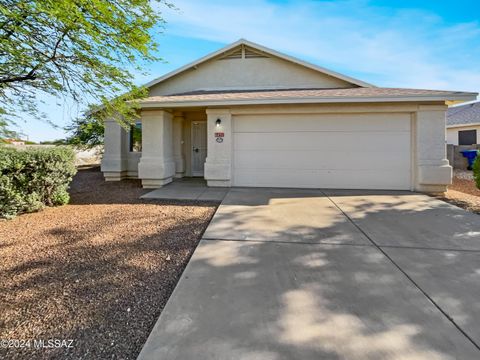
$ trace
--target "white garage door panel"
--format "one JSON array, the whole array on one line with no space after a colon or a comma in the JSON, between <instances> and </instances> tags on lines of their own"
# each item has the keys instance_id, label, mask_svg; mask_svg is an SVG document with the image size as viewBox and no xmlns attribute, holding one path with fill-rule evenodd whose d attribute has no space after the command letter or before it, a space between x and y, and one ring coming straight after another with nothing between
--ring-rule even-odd
<instances>
[{"instance_id":1,"label":"white garage door panel","mask_svg":"<svg viewBox=\"0 0 480 360\"><path fill-rule=\"evenodd\" d=\"M296 131L342 131L369 132L384 131L388 121L388 131L410 131L410 115L403 113L384 114L382 113L373 113L371 114L328 114L316 115L310 114L274 115L248 115L236 116L241 120L234 123L233 132L273 132ZM315 121L320 116L323 121Z\"/></svg>"},{"instance_id":2,"label":"white garage door panel","mask_svg":"<svg viewBox=\"0 0 480 360\"><path fill-rule=\"evenodd\" d=\"M366 189L410 189L411 176L410 119L409 114L342 114L328 115L322 114L235 116L233 123L233 183L236 186L334 188Z\"/></svg>"},{"instance_id":3,"label":"white garage door panel","mask_svg":"<svg viewBox=\"0 0 480 360\"><path fill-rule=\"evenodd\" d=\"M400 151L409 151L410 132L399 132L395 133L389 132L376 133L352 132L293 132L285 133L238 133L234 134L234 151L249 150L309 150L332 151L342 150L347 151L359 151L359 144L362 144L362 150L367 151L377 151L388 148L389 152Z\"/></svg>"},{"instance_id":4,"label":"white garage door panel","mask_svg":"<svg viewBox=\"0 0 480 360\"><path fill-rule=\"evenodd\" d=\"M361 150L354 152L339 150L335 152L335 156L326 156L322 151L280 151L274 150L272 151L236 151L234 157L235 169L264 169L271 168L297 170L304 169L335 169L339 170L344 169L352 169L359 170L363 169L380 170L395 170L399 167L408 168L410 161L406 159L403 152L389 152L389 161L385 161L385 154L381 152L366 152ZM365 162L366 158L370 159L369 162Z\"/></svg>"},{"instance_id":5,"label":"white garage door panel","mask_svg":"<svg viewBox=\"0 0 480 360\"><path fill-rule=\"evenodd\" d=\"M269 169L267 173L265 170L249 170L243 171L237 174L240 186L273 187L333 188L344 189L375 189L406 190L404 184L410 182L409 174L394 174L391 170L381 171L336 170L300 170L293 172L288 170L274 169Z\"/></svg>"}]
</instances>

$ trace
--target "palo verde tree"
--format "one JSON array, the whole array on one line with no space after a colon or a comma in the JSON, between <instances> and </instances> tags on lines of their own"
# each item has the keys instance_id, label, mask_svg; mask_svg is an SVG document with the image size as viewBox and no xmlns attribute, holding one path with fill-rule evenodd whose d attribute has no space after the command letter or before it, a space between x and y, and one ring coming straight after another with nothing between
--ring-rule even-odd
<instances>
[{"instance_id":1,"label":"palo verde tree","mask_svg":"<svg viewBox=\"0 0 480 360\"><path fill-rule=\"evenodd\" d=\"M68 97L81 104L96 104L102 110L96 113L97 121L115 114L127 124L137 113L134 99L145 96L146 90L135 86L133 73L140 70L148 62L159 60L155 54L157 49L155 34L161 31L164 22L158 9L162 6L173 6L163 0L0 0L0 126L5 132L7 124L14 122L14 117L19 111L38 115L36 96L43 93L59 97Z\"/></svg>"}]
</instances>

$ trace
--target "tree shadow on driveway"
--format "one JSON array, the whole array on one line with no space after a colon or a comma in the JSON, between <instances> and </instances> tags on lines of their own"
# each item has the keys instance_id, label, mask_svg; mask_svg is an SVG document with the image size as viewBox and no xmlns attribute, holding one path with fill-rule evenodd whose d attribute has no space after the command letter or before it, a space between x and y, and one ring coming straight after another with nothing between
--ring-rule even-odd
<instances>
[{"instance_id":1,"label":"tree shadow on driveway","mask_svg":"<svg viewBox=\"0 0 480 360\"><path fill-rule=\"evenodd\" d=\"M412 243L428 251L443 251L435 248L435 239L429 239L436 231L441 233L439 245L465 251L466 247L476 247L479 238L472 231L480 222L469 213L423 195L415 194L381 194L337 195L325 192L338 207L338 212L347 214L357 230L344 229L345 217L328 216L328 222L290 222L287 218L283 223L271 218L272 211L264 209L270 204L283 204L281 194L252 206L244 197L238 202L226 200L231 211L220 207L212 223L218 222L213 232L206 231L208 239L202 240L141 353L140 359L209 359L213 358L254 359L478 359L480 351L430 300L382 251L383 247L375 243L385 241L385 250L395 247L410 249ZM468 313L468 307L474 296L462 296L462 290L476 294L480 289L472 280L454 294L446 283L441 284L444 294L448 293L471 318L463 319L462 326L474 328L480 319L476 312ZM267 235L260 228L252 229L252 218L256 224L264 223L278 240L269 241L259 237ZM473 262L462 268L463 276L478 279L477 265ZM349 242L328 244L328 236L335 238L348 234ZM390 233L395 233L394 244L386 242ZM459 268L460 264L452 260L447 266ZM285 242L279 239L286 233L288 237ZM361 242L367 236L369 244ZM434 228L429 229L428 220ZM443 221L445 228L438 226Z\"/></svg>"}]
</instances>

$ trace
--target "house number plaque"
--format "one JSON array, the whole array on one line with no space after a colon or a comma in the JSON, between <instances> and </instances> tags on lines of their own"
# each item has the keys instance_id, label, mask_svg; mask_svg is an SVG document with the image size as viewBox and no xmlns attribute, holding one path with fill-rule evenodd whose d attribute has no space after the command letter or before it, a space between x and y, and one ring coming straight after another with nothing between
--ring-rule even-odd
<instances>
[{"instance_id":1,"label":"house number plaque","mask_svg":"<svg viewBox=\"0 0 480 360\"><path fill-rule=\"evenodd\" d=\"M216 139L217 144L218 143L222 143L223 141L224 136L224 132L215 132L214 135Z\"/></svg>"}]
</instances>

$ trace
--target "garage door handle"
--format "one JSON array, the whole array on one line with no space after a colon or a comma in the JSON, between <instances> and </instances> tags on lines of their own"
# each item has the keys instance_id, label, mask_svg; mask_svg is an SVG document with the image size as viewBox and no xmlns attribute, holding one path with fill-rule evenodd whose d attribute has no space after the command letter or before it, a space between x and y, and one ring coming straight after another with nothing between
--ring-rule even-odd
<instances>
[{"instance_id":1,"label":"garage door handle","mask_svg":"<svg viewBox=\"0 0 480 360\"><path fill-rule=\"evenodd\" d=\"M198 153L199 151L199 149L194 147L193 150L194 152Z\"/></svg>"}]
</instances>

